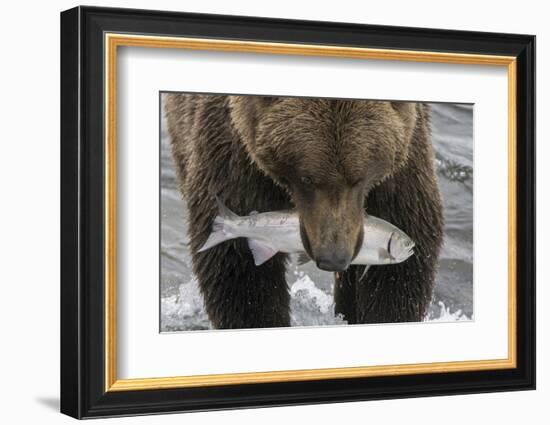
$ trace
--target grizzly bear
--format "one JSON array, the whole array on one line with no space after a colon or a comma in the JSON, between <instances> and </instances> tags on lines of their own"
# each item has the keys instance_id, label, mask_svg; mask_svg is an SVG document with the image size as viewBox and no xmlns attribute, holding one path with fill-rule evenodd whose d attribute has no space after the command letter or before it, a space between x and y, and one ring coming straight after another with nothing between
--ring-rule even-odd
<instances>
[{"instance_id":1,"label":"grizzly bear","mask_svg":"<svg viewBox=\"0 0 550 425\"><path fill-rule=\"evenodd\" d=\"M189 235L194 273L197 277L208 316L215 328L290 327L289 291L285 277L287 255L280 253L261 266L256 266L246 241L241 238L225 242L204 252L197 252L208 237L217 211L215 197L219 196L229 208L243 216L254 210L261 212L295 208L299 214L301 239L307 253L320 269L335 272L335 311L351 324L366 323L422 321L431 300L443 231L442 205L434 167L429 105L423 103L283 97L182 94L165 94L165 109L174 160L182 193L189 211ZM409 235L415 243L415 254L400 265L372 266L364 276L364 266L349 266L363 242L363 220L365 212L391 222Z\"/></svg>"}]
</instances>

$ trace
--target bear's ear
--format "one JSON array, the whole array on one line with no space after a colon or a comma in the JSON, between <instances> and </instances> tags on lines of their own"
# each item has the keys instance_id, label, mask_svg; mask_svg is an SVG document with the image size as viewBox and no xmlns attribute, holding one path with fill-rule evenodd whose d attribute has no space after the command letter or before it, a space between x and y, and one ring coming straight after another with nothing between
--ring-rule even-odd
<instances>
[{"instance_id":1,"label":"bear's ear","mask_svg":"<svg viewBox=\"0 0 550 425\"><path fill-rule=\"evenodd\" d=\"M402 115L411 115L416 116L416 103L412 102L396 101L391 101L390 103L393 109L395 110Z\"/></svg>"},{"instance_id":2,"label":"bear's ear","mask_svg":"<svg viewBox=\"0 0 550 425\"><path fill-rule=\"evenodd\" d=\"M417 118L417 102L404 102L392 101L390 103L392 107L399 115L404 125L406 132L407 136L410 137L414 128L416 124Z\"/></svg>"},{"instance_id":3,"label":"bear's ear","mask_svg":"<svg viewBox=\"0 0 550 425\"><path fill-rule=\"evenodd\" d=\"M255 144L256 130L260 118L269 108L276 101L277 97L267 96L229 96L229 103L232 123L244 142L251 145Z\"/></svg>"}]
</instances>

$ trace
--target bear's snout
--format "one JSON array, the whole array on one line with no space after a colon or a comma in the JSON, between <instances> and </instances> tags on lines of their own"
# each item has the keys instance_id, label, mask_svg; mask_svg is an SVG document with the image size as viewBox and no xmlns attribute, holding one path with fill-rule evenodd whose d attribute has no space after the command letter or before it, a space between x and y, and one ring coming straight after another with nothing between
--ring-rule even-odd
<instances>
[{"instance_id":1,"label":"bear's snout","mask_svg":"<svg viewBox=\"0 0 550 425\"><path fill-rule=\"evenodd\" d=\"M345 271L348 267L352 258L344 252L329 252L318 255L316 259L316 264L319 269L327 271L331 271L336 272Z\"/></svg>"},{"instance_id":2,"label":"bear's snout","mask_svg":"<svg viewBox=\"0 0 550 425\"><path fill-rule=\"evenodd\" d=\"M359 251L363 242L364 235L363 230L363 223L364 215L361 202L350 202L351 197L345 196L344 192L339 196L324 196L320 192L305 205L297 207L300 214L300 231L303 245L308 254L316 264L319 269L337 272L346 270Z\"/></svg>"},{"instance_id":3,"label":"bear's snout","mask_svg":"<svg viewBox=\"0 0 550 425\"><path fill-rule=\"evenodd\" d=\"M301 233L302 239L305 249L308 254L314 261L319 269L327 271L338 272L345 271L349 266L361 248L364 236L362 231L346 233L345 230L333 230L320 228L319 238L312 239L305 228L305 226L301 226ZM360 221L362 230L362 219Z\"/></svg>"}]
</instances>

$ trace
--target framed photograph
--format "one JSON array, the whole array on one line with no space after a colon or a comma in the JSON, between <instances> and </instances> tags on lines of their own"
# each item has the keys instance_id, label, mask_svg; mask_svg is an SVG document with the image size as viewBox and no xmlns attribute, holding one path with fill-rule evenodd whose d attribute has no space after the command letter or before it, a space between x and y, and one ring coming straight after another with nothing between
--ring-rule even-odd
<instances>
[{"instance_id":1,"label":"framed photograph","mask_svg":"<svg viewBox=\"0 0 550 425\"><path fill-rule=\"evenodd\" d=\"M78 7L61 13L61 190L62 194L61 363L61 412L77 418L517 390L535 388L535 36L86 7Z\"/></svg>"}]
</instances>

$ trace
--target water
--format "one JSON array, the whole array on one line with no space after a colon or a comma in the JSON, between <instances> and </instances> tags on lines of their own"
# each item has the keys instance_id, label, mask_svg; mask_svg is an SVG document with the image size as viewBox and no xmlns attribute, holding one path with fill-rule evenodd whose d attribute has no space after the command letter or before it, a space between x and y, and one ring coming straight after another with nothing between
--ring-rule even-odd
<instances>
[{"instance_id":1,"label":"water","mask_svg":"<svg viewBox=\"0 0 550 425\"><path fill-rule=\"evenodd\" d=\"M433 300L425 321L438 321L470 320L473 316L473 171L473 126L472 105L432 104L433 141L436 154L438 179L444 202L446 226L444 246L441 254ZM169 137L163 120L161 134L161 330L165 332L205 329L210 328L196 279L193 275L187 241L186 207L178 191L175 171L170 152ZM291 265L287 273L287 280L291 294L291 316L292 326L312 326L346 324L342 317L334 317L333 290L333 274L319 270L311 262L303 266Z\"/></svg>"}]
</instances>

